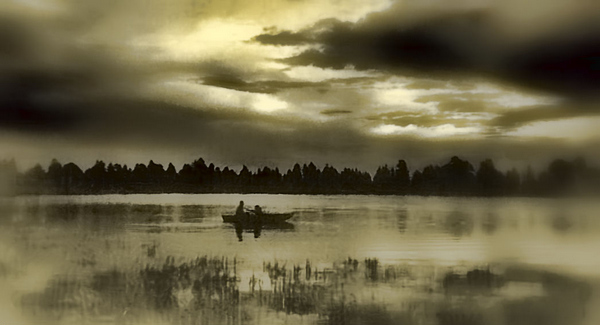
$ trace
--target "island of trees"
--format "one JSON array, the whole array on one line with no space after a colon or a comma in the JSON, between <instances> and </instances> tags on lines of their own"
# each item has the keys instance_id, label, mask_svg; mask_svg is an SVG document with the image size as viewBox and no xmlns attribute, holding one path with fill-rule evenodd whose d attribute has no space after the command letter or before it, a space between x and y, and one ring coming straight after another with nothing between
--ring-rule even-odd
<instances>
[{"instance_id":1,"label":"island of trees","mask_svg":"<svg viewBox=\"0 0 600 325\"><path fill-rule=\"evenodd\" d=\"M207 163L201 158L185 165L178 171L172 163L165 167L152 161L147 164L139 163L132 168L124 165L99 161L85 171L73 163L62 164L54 158L46 170L39 164L23 172L18 171L14 160L0 161L0 191L4 195L43 194L58 194L71 195L75 194L142 193L267 193L290 194L349 194L404 195L481 196L549 196L600 193L600 169L587 166L583 158L570 161L559 159L552 161L545 170L536 173L530 168L521 173L515 169L504 172L498 170L491 159L483 160L476 169L470 162L453 156L445 165L430 165L420 170L409 171L407 163L402 159L392 166L384 165L379 167L373 176L367 172L356 169L346 168L339 170L327 164L321 169L312 163L297 165L282 173L278 168L265 167L252 171L245 166L238 171L226 167L222 168Z\"/></svg>"}]
</instances>

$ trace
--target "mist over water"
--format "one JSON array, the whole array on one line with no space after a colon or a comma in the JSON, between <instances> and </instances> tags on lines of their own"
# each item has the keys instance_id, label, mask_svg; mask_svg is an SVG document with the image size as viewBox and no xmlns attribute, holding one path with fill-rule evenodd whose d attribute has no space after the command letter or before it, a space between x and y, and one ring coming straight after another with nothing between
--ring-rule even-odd
<instances>
[{"instance_id":1,"label":"mist over water","mask_svg":"<svg viewBox=\"0 0 600 325\"><path fill-rule=\"evenodd\" d=\"M0 323L11 324L113 324L507 324L597 324L600 318L593 308L599 304L600 261L596 257L600 247L600 222L596 216L600 203L581 199L473 198L370 196L251 195L219 194L183 195L40 196L5 198L0 202L0 282L5 289L0 296ZM222 222L221 214L232 214L241 199L249 206L260 205L268 212L294 212L294 217L284 223L262 227L257 239L252 230L245 229L239 242L234 225Z\"/></svg>"}]
</instances>

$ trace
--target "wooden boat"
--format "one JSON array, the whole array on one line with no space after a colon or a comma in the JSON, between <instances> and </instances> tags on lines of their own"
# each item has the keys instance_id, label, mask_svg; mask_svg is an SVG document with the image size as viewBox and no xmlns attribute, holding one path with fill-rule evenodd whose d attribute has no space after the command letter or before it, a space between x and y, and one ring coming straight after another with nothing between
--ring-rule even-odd
<instances>
[{"instance_id":1,"label":"wooden boat","mask_svg":"<svg viewBox=\"0 0 600 325\"><path fill-rule=\"evenodd\" d=\"M292 213L263 213L261 217L261 224L275 224L282 223L294 216L293 215L293 211ZM238 221L237 215L232 214L222 215L223 222L229 223L233 223ZM251 217L251 215L247 213L247 219Z\"/></svg>"}]
</instances>

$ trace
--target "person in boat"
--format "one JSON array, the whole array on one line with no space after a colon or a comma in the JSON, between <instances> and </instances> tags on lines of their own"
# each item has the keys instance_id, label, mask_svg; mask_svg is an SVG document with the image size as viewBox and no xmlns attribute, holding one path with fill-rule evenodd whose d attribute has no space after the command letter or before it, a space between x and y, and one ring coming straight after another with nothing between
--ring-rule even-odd
<instances>
[{"instance_id":1,"label":"person in boat","mask_svg":"<svg viewBox=\"0 0 600 325\"><path fill-rule=\"evenodd\" d=\"M244 206L244 202L242 201L241 200L236 210L235 215L239 218L241 216L245 215Z\"/></svg>"},{"instance_id":2,"label":"person in boat","mask_svg":"<svg viewBox=\"0 0 600 325\"><path fill-rule=\"evenodd\" d=\"M245 211L247 210L244 206L244 202L242 201L241 200L236 210L235 215L238 223L239 222L246 222L248 218L247 212Z\"/></svg>"},{"instance_id":3,"label":"person in boat","mask_svg":"<svg viewBox=\"0 0 600 325\"><path fill-rule=\"evenodd\" d=\"M255 207L253 211L253 222L254 238L259 238L261 233L262 227L262 223L263 213L262 209L259 205L255 205Z\"/></svg>"},{"instance_id":4,"label":"person in boat","mask_svg":"<svg viewBox=\"0 0 600 325\"><path fill-rule=\"evenodd\" d=\"M235 213L236 218L235 225L236 234L238 238L239 242L243 240L243 229L242 222L244 222L246 218L246 213L244 209L244 202L240 201Z\"/></svg>"},{"instance_id":5,"label":"person in boat","mask_svg":"<svg viewBox=\"0 0 600 325\"><path fill-rule=\"evenodd\" d=\"M255 207L253 211L256 214L254 215L261 216L262 218L263 213L262 209L259 205L255 205Z\"/></svg>"}]
</instances>

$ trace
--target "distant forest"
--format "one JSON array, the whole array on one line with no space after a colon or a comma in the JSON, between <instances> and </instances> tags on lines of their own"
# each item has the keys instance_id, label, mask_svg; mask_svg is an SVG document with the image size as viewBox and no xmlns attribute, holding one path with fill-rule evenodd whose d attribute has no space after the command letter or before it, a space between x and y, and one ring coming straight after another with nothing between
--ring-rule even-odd
<instances>
[{"instance_id":1,"label":"distant forest","mask_svg":"<svg viewBox=\"0 0 600 325\"><path fill-rule=\"evenodd\" d=\"M147 165L140 163L131 168L125 165L97 161L94 166L84 171L74 163L61 164L54 159L46 170L40 164L22 173L18 171L14 160L0 162L0 191L5 195L44 194L175 193L267 193L290 194L351 194L406 195L479 196L549 196L600 193L600 169L589 167L583 159L568 160L556 159L543 171L537 174L529 167L523 174L514 169L504 172L497 170L492 160L483 160L476 169L470 162L453 156L449 162L441 166L431 165L411 173L405 161L400 159L394 166L382 165L372 177L368 172L347 168L339 170L327 164L320 170L314 163L297 165L283 173L277 168L262 167L253 172L245 166L238 172L227 167L221 168L200 159L184 165L178 172L171 162L167 167L150 161Z\"/></svg>"}]
</instances>

